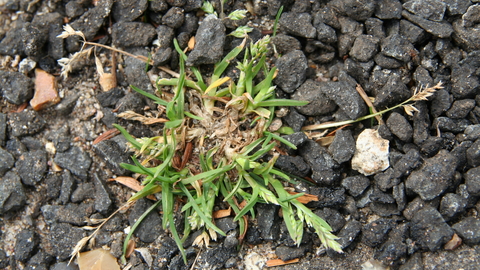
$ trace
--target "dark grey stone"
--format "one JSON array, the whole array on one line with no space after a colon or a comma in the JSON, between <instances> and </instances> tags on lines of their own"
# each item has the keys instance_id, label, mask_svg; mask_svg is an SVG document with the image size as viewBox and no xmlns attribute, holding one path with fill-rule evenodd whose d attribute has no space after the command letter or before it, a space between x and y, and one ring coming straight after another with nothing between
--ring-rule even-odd
<instances>
[{"instance_id":1,"label":"dark grey stone","mask_svg":"<svg viewBox=\"0 0 480 270\"><path fill-rule=\"evenodd\" d=\"M0 147L5 145L7 138L7 115L3 113L0 113Z\"/></svg>"},{"instance_id":2,"label":"dark grey stone","mask_svg":"<svg viewBox=\"0 0 480 270\"><path fill-rule=\"evenodd\" d=\"M171 46L172 44L173 39L175 35L175 33L174 29L168 26L164 25L160 25L156 28L156 32L158 36L159 46L157 47L162 48L167 48Z\"/></svg>"},{"instance_id":3,"label":"dark grey stone","mask_svg":"<svg viewBox=\"0 0 480 270\"><path fill-rule=\"evenodd\" d=\"M185 16L184 11L182 8L176 7L172 7L166 12L162 18L162 23L170 27L175 29L181 27L185 20Z\"/></svg>"},{"instance_id":4,"label":"dark grey stone","mask_svg":"<svg viewBox=\"0 0 480 270\"><path fill-rule=\"evenodd\" d=\"M59 113L63 115L69 115L73 110L79 97L80 97L80 93L73 93L75 94L68 95L62 99L62 100L55 108L55 110Z\"/></svg>"},{"instance_id":5,"label":"dark grey stone","mask_svg":"<svg viewBox=\"0 0 480 270\"><path fill-rule=\"evenodd\" d=\"M104 182L98 175L99 174L95 173L93 179L94 177L95 189L95 202L94 207L97 212L105 215L109 213L108 211L109 211L113 203L111 199L105 183Z\"/></svg>"},{"instance_id":6,"label":"dark grey stone","mask_svg":"<svg viewBox=\"0 0 480 270\"><path fill-rule=\"evenodd\" d=\"M413 129L411 125L406 118L402 115L396 112L392 112L394 113L391 113L386 122L387 126L393 134L399 138L401 140L405 142L408 142L412 140L413 133Z\"/></svg>"},{"instance_id":7,"label":"dark grey stone","mask_svg":"<svg viewBox=\"0 0 480 270\"><path fill-rule=\"evenodd\" d=\"M465 244L470 245L478 245L480 242L480 219L473 217L467 217L452 226L453 230L458 234Z\"/></svg>"},{"instance_id":8,"label":"dark grey stone","mask_svg":"<svg viewBox=\"0 0 480 270\"><path fill-rule=\"evenodd\" d=\"M221 246L212 248L201 254L196 262L201 269L222 269L226 261L237 254L235 248L228 248Z\"/></svg>"},{"instance_id":9,"label":"dark grey stone","mask_svg":"<svg viewBox=\"0 0 480 270\"><path fill-rule=\"evenodd\" d=\"M316 29L317 33L317 39L322 42L329 43L333 43L337 42L337 36L335 31L334 28L322 22L319 22L314 25Z\"/></svg>"},{"instance_id":10,"label":"dark grey stone","mask_svg":"<svg viewBox=\"0 0 480 270\"><path fill-rule=\"evenodd\" d=\"M320 89L321 83L311 80L307 80L292 94L291 98L295 100L306 101L310 102L308 104L303 106L295 107L299 112L305 115L310 116L325 115L333 112L337 106L333 101L328 98L322 93Z\"/></svg>"},{"instance_id":11,"label":"dark grey stone","mask_svg":"<svg viewBox=\"0 0 480 270\"><path fill-rule=\"evenodd\" d=\"M465 27L472 27L479 23L480 23L480 6L478 5L471 5L467 10L465 14L462 15L462 22Z\"/></svg>"},{"instance_id":12,"label":"dark grey stone","mask_svg":"<svg viewBox=\"0 0 480 270\"><path fill-rule=\"evenodd\" d=\"M452 16L457 15L462 15L462 14L466 13L467 10L471 3L470 1L458 0L443 0L443 2L447 5L447 9L448 15Z\"/></svg>"},{"instance_id":13,"label":"dark grey stone","mask_svg":"<svg viewBox=\"0 0 480 270\"><path fill-rule=\"evenodd\" d=\"M370 185L370 180L366 177L362 175L358 175L356 176L352 176L344 178L341 183L342 187L344 187L348 192L348 193L354 197L357 197L363 193Z\"/></svg>"},{"instance_id":14,"label":"dark grey stone","mask_svg":"<svg viewBox=\"0 0 480 270\"><path fill-rule=\"evenodd\" d=\"M473 195L474 196L479 196L480 194L480 167L476 167L467 171L467 172L464 176L465 180L465 184L467 188L469 194Z\"/></svg>"},{"instance_id":15,"label":"dark grey stone","mask_svg":"<svg viewBox=\"0 0 480 270\"><path fill-rule=\"evenodd\" d=\"M459 63L462 58L462 54L459 48L453 46L450 39L438 39L436 43L435 50L440 56L442 60L443 63L448 66L453 66Z\"/></svg>"},{"instance_id":16,"label":"dark grey stone","mask_svg":"<svg viewBox=\"0 0 480 270\"><path fill-rule=\"evenodd\" d=\"M469 51L474 50L480 50L480 32L474 27L465 27L463 19L459 19L452 22L454 32L452 36L454 40L462 47Z\"/></svg>"},{"instance_id":17,"label":"dark grey stone","mask_svg":"<svg viewBox=\"0 0 480 270\"><path fill-rule=\"evenodd\" d=\"M74 203L78 203L88 199L93 199L95 198L95 194L94 185L92 182L87 182L83 183L79 183L75 190L72 193L70 197L70 201Z\"/></svg>"},{"instance_id":18,"label":"dark grey stone","mask_svg":"<svg viewBox=\"0 0 480 270\"><path fill-rule=\"evenodd\" d=\"M155 260L153 260L153 268L158 269L166 269L170 262L173 257L175 256L178 251L178 247L175 242L171 237L167 236L162 240L160 244L160 248L158 249L156 253Z\"/></svg>"},{"instance_id":19,"label":"dark grey stone","mask_svg":"<svg viewBox=\"0 0 480 270\"><path fill-rule=\"evenodd\" d=\"M93 148L95 152L102 160L106 162L108 168L112 170L115 174L120 175L126 175L130 172L119 165L122 163L131 163L130 158L131 153L125 151L115 142L111 140L104 140L94 145Z\"/></svg>"},{"instance_id":20,"label":"dark grey stone","mask_svg":"<svg viewBox=\"0 0 480 270\"><path fill-rule=\"evenodd\" d=\"M311 187L310 194L318 196L319 200L310 202L306 205L309 207L316 208L330 207L333 208L337 208L345 204L346 201L345 190L344 188L340 188L334 187L336 188L318 187Z\"/></svg>"},{"instance_id":21,"label":"dark grey stone","mask_svg":"<svg viewBox=\"0 0 480 270\"><path fill-rule=\"evenodd\" d=\"M408 224L400 224L396 226L389 232L387 241L380 246L375 253L375 258L379 260L396 261L401 258L407 256L407 247L406 238L408 234L408 230L409 228Z\"/></svg>"},{"instance_id":22,"label":"dark grey stone","mask_svg":"<svg viewBox=\"0 0 480 270\"><path fill-rule=\"evenodd\" d=\"M337 241L341 246L342 249L344 249L351 245L361 231L362 226L360 222L354 219L351 220L347 222L347 223L337 235L338 239Z\"/></svg>"},{"instance_id":23,"label":"dark grey stone","mask_svg":"<svg viewBox=\"0 0 480 270\"><path fill-rule=\"evenodd\" d=\"M295 132L300 132L300 131L303 126L306 119L306 117L301 114L297 112L297 110L293 108L290 108L289 112L285 117L284 115L283 119L287 125L291 127Z\"/></svg>"},{"instance_id":24,"label":"dark grey stone","mask_svg":"<svg viewBox=\"0 0 480 270\"><path fill-rule=\"evenodd\" d=\"M115 1L113 5L111 14L117 23L126 21L127 22L131 22L135 20L143 14L146 10L148 6L148 0L122 0L120 1ZM130 32L133 34L134 32ZM136 34L133 35L137 36Z\"/></svg>"},{"instance_id":25,"label":"dark grey stone","mask_svg":"<svg viewBox=\"0 0 480 270\"><path fill-rule=\"evenodd\" d=\"M480 124L475 124L477 125L471 125L466 128L465 127L464 134L468 137L465 137L469 140L474 141L480 138Z\"/></svg>"},{"instance_id":26,"label":"dark grey stone","mask_svg":"<svg viewBox=\"0 0 480 270\"><path fill-rule=\"evenodd\" d=\"M315 38L317 35L317 31L312 24L312 16L308 13L304 13L284 12L281 16L279 22L282 28L284 28L287 33L291 35L296 36L307 38Z\"/></svg>"},{"instance_id":27,"label":"dark grey stone","mask_svg":"<svg viewBox=\"0 0 480 270\"><path fill-rule=\"evenodd\" d=\"M446 21L441 21L437 22L428 20L404 10L401 15L411 22L419 26L429 33L436 37L441 38L446 38L450 37L454 30L451 24Z\"/></svg>"},{"instance_id":28,"label":"dark grey stone","mask_svg":"<svg viewBox=\"0 0 480 270\"><path fill-rule=\"evenodd\" d=\"M475 106L476 104L474 99L465 99L461 100L458 100L453 103L451 107L446 113L446 114L449 118L458 119L465 118Z\"/></svg>"},{"instance_id":29,"label":"dark grey stone","mask_svg":"<svg viewBox=\"0 0 480 270\"><path fill-rule=\"evenodd\" d=\"M301 50L302 48L300 42L295 38L291 36L283 34L278 34L274 37L272 37L272 44L274 44L276 49L278 53L283 54L285 54L293 50Z\"/></svg>"},{"instance_id":30,"label":"dark grey stone","mask_svg":"<svg viewBox=\"0 0 480 270\"><path fill-rule=\"evenodd\" d=\"M142 95L137 93L129 92L117 102L116 106L118 112L133 111L137 113L141 113L143 111L145 104L145 102ZM146 76L145 72L142 74ZM132 74L132 78L133 76L135 74ZM134 71L132 70L132 72L136 72ZM143 71L138 71L141 72Z\"/></svg>"},{"instance_id":31,"label":"dark grey stone","mask_svg":"<svg viewBox=\"0 0 480 270\"><path fill-rule=\"evenodd\" d=\"M93 203L89 202L90 203L72 204L68 204L64 206L60 205L45 205L40 208L42 212L43 216L45 220L48 224L62 223L66 223L71 224L77 226L82 226L86 225L86 220L93 214L94 210Z\"/></svg>"},{"instance_id":32,"label":"dark grey stone","mask_svg":"<svg viewBox=\"0 0 480 270\"><path fill-rule=\"evenodd\" d=\"M7 268L9 265L9 256L8 258L6 252L2 249L0 249L0 268Z\"/></svg>"},{"instance_id":33,"label":"dark grey stone","mask_svg":"<svg viewBox=\"0 0 480 270\"><path fill-rule=\"evenodd\" d=\"M75 1L69 1L69 2L65 4L65 12L67 16L69 19L73 19L83 14L84 12L84 10L82 6L79 2Z\"/></svg>"},{"instance_id":34,"label":"dark grey stone","mask_svg":"<svg viewBox=\"0 0 480 270\"><path fill-rule=\"evenodd\" d=\"M425 30L406 20L401 20L400 23L400 34L404 37L410 42L414 44L417 44L422 42L427 38Z\"/></svg>"},{"instance_id":35,"label":"dark grey stone","mask_svg":"<svg viewBox=\"0 0 480 270\"><path fill-rule=\"evenodd\" d=\"M440 22L443 20L444 14L446 10L446 5L443 1L437 0L411 0L403 3L403 8L411 13L421 17L428 20Z\"/></svg>"},{"instance_id":36,"label":"dark grey stone","mask_svg":"<svg viewBox=\"0 0 480 270\"><path fill-rule=\"evenodd\" d=\"M376 1L368 0L335 0L328 3L335 9L338 10L341 15L346 15L346 16L358 21L364 21L370 17L371 17L375 10L376 5Z\"/></svg>"},{"instance_id":37,"label":"dark grey stone","mask_svg":"<svg viewBox=\"0 0 480 270\"><path fill-rule=\"evenodd\" d=\"M280 155L275 164L275 168L276 167L285 172L295 175L299 177L305 177L309 175L310 169L309 165L299 156L291 157L293 156Z\"/></svg>"},{"instance_id":38,"label":"dark grey stone","mask_svg":"<svg viewBox=\"0 0 480 270\"><path fill-rule=\"evenodd\" d=\"M396 59L389 57L386 56L380 53L379 53L375 55L374 60L376 64L385 69L394 69L402 67L404 65L403 62L400 61Z\"/></svg>"},{"instance_id":39,"label":"dark grey stone","mask_svg":"<svg viewBox=\"0 0 480 270\"><path fill-rule=\"evenodd\" d=\"M354 43L349 53L350 56L359 61L364 62L371 60L378 51L378 47L379 39L375 37L367 35L361 35L356 38Z\"/></svg>"},{"instance_id":40,"label":"dark grey stone","mask_svg":"<svg viewBox=\"0 0 480 270\"><path fill-rule=\"evenodd\" d=\"M400 19L401 17L402 5L400 1L398 0L379 0L378 2L377 0L377 5L375 11L375 16L379 18L380 19Z\"/></svg>"},{"instance_id":41,"label":"dark grey stone","mask_svg":"<svg viewBox=\"0 0 480 270\"><path fill-rule=\"evenodd\" d=\"M279 206L270 204L257 204L256 209L258 229L260 233L261 239L268 241L273 241L278 240L279 236L280 226L280 217L278 216Z\"/></svg>"},{"instance_id":42,"label":"dark grey stone","mask_svg":"<svg viewBox=\"0 0 480 270\"><path fill-rule=\"evenodd\" d=\"M470 166L475 167L480 165L480 139L478 139L467 149L466 153L467 161Z\"/></svg>"},{"instance_id":43,"label":"dark grey stone","mask_svg":"<svg viewBox=\"0 0 480 270\"><path fill-rule=\"evenodd\" d=\"M41 131L45 127L46 123L44 119L36 111L30 110L25 110L18 113L13 113L9 114L9 121L10 131L12 136L18 137L35 134Z\"/></svg>"},{"instance_id":44,"label":"dark grey stone","mask_svg":"<svg viewBox=\"0 0 480 270\"><path fill-rule=\"evenodd\" d=\"M467 204L467 200L459 195L457 194L452 193L448 193L443 196L441 201L440 204L439 211L440 213L446 221L448 221L452 219L459 214L465 211L466 206Z\"/></svg>"},{"instance_id":45,"label":"dark grey stone","mask_svg":"<svg viewBox=\"0 0 480 270\"><path fill-rule=\"evenodd\" d=\"M196 36L195 34L196 43L195 47L190 54L186 62L187 66L196 66L204 64L213 64L219 61L223 54L223 49L225 42L225 33L226 29L222 22L213 15L208 15L203 21L198 30Z\"/></svg>"},{"instance_id":46,"label":"dark grey stone","mask_svg":"<svg viewBox=\"0 0 480 270\"><path fill-rule=\"evenodd\" d=\"M71 252L75 246L86 234L84 230L80 228L64 223L55 223L50 226L47 236L48 245L45 249L45 252L53 256L57 257L61 261L65 260L69 258Z\"/></svg>"},{"instance_id":47,"label":"dark grey stone","mask_svg":"<svg viewBox=\"0 0 480 270\"><path fill-rule=\"evenodd\" d=\"M102 106L103 107L115 107L115 105L118 101L120 99L125 95L124 90L118 87L116 87L107 92L102 92L97 94L96 97L99 102Z\"/></svg>"},{"instance_id":48,"label":"dark grey stone","mask_svg":"<svg viewBox=\"0 0 480 270\"><path fill-rule=\"evenodd\" d=\"M92 40L95 36L104 23L105 20L110 14L111 9L114 2L113 0L103 0L105 1L100 1L98 5L90 9L81 16L70 24L74 30L81 31L85 36L86 40ZM77 37L70 37L66 39L66 47L69 52L73 53L78 51L81 47L81 40Z\"/></svg>"},{"instance_id":49,"label":"dark grey stone","mask_svg":"<svg viewBox=\"0 0 480 270\"><path fill-rule=\"evenodd\" d=\"M67 169L75 175L84 180L86 180L88 176L88 171L92 162L92 161L89 155L79 147L72 147L65 152L59 153L56 154L54 160L57 164L63 168Z\"/></svg>"},{"instance_id":50,"label":"dark grey stone","mask_svg":"<svg viewBox=\"0 0 480 270\"><path fill-rule=\"evenodd\" d=\"M156 36L155 28L151 25L146 23L138 22L119 22L114 24L112 28L112 41L115 46L124 48L127 47L140 47L149 45L153 40Z\"/></svg>"},{"instance_id":51,"label":"dark grey stone","mask_svg":"<svg viewBox=\"0 0 480 270\"><path fill-rule=\"evenodd\" d=\"M446 117L436 117L432 123L432 127L438 128L442 131L447 132L459 133L464 131L467 126L471 125L470 121L466 119L453 119Z\"/></svg>"},{"instance_id":52,"label":"dark grey stone","mask_svg":"<svg viewBox=\"0 0 480 270\"><path fill-rule=\"evenodd\" d=\"M389 77L387 82L381 89L377 90L376 97L374 103L373 103L376 108L383 107L389 107L397 104L409 98L411 94L409 90L406 85L402 81L400 76L393 75Z\"/></svg>"},{"instance_id":53,"label":"dark grey stone","mask_svg":"<svg viewBox=\"0 0 480 270\"><path fill-rule=\"evenodd\" d=\"M162 220L158 212L154 210L146 217L143 220L140 224L135 230L134 235L139 238L143 242L148 243L152 243L163 231L161 224L162 224ZM132 226L136 223L138 219L148 208L152 206L151 202L145 199L138 199L130 214L129 219L130 226Z\"/></svg>"},{"instance_id":54,"label":"dark grey stone","mask_svg":"<svg viewBox=\"0 0 480 270\"><path fill-rule=\"evenodd\" d=\"M394 34L387 37L381 41L381 53L387 57L391 57L398 60L403 62L407 62L411 60L411 51L415 49L413 45L407 40L402 36L398 34Z\"/></svg>"},{"instance_id":55,"label":"dark grey stone","mask_svg":"<svg viewBox=\"0 0 480 270\"><path fill-rule=\"evenodd\" d=\"M10 211L14 211L19 210L25 205L27 198L24 189L22 185L21 180L17 173L12 171L8 171L2 178L2 181L0 181L0 215L4 215L6 213Z\"/></svg>"},{"instance_id":56,"label":"dark grey stone","mask_svg":"<svg viewBox=\"0 0 480 270\"><path fill-rule=\"evenodd\" d=\"M338 20L338 15L336 11L332 8L330 6L326 6L317 11L314 15L314 25L320 22L322 22L326 24L331 26L336 29L340 29L342 27L341 26Z\"/></svg>"},{"instance_id":57,"label":"dark grey stone","mask_svg":"<svg viewBox=\"0 0 480 270\"><path fill-rule=\"evenodd\" d=\"M15 162L15 160L13 156L7 151L0 147L0 176L3 176L6 172L12 168Z\"/></svg>"},{"instance_id":58,"label":"dark grey stone","mask_svg":"<svg viewBox=\"0 0 480 270\"><path fill-rule=\"evenodd\" d=\"M5 36L0 42L0 54L13 56L17 55L21 55L25 56L25 41L24 37L28 34L27 28L31 25L28 23L19 23L14 27L13 27L7 32Z\"/></svg>"},{"instance_id":59,"label":"dark grey stone","mask_svg":"<svg viewBox=\"0 0 480 270\"><path fill-rule=\"evenodd\" d=\"M456 158L445 150L441 150L436 156L425 160L425 163L418 169L412 172L408 177L405 183L407 189L419 195L423 200L431 200L445 192L452 182L456 167Z\"/></svg>"},{"instance_id":60,"label":"dark grey stone","mask_svg":"<svg viewBox=\"0 0 480 270\"><path fill-rule=\"evenodd\" d=\"M375 18L370 18L366 20L365 23L366 34L369 35L373 36L381 40L381 39L385 38L385 32L383 28L383 21L379 19Z\"/></svg>"},{"instance_id":61,"label":"dark grey stone","mask_svg":"<svg viewBox=\"0 0 480 270\"><path fill-rule=\"evenodd\" d=\"M299 86L303 84L306 78L306 72L308 67L307 60L303 52L299 50L294 50L279 58L276 62L276 66L278 70L277 76L274 80L274 83L278 85L282 90L288 93L293 93Z\"/></svg>"},{"instance_id":62,"label":"dark grey stone","mask_svg":"<svg viewBox=\"0 0 480 270\"><path fill-rule=\"evenodd\" d=\"M389 232L393 228L394 224L393 220L382 218L371 222L366 225L362 227L362 236L361 241L368 246L375 247L383 243L387 238Z\"/></svg>"},{"instance_id":63,"label":"dark grey stone","mask_svg":"<svg viewBox=\"0 0 480 270\"><path fill-rule=\"evenodd\" d=\"M403 182L402 182L397 185L393 187L392 194L392 195L396 202L398 211L402 211L405 209L407 202L407 197L405 191L405 186Z\"/></svg>"},{"instance_id":64,"label":"dark grey stone","mask_svg":"<svg viewBox=\"0 0 480 270\"><path fill-rule=\"evenodd\" d=\"M475 68L473 68L468 65L464 65L462 66L458 66L454 67L452 71L451 78L452 85L451 92L455 98L460 99L468 98L472 98L476 95L480 93L480 82L478 78L475 74Z\"/></svg>"},{"instance_id":65,"label":"dark grey stone","mask_svg":"<svg viewBox=\"0 0 480 270\"><path fill-rule=\"evenodd\" d=\"M284 261L286 261L302 257L305 255L305 249L302 247L292 247L280 246L275 249L275 253L277 257Z\"/></svg>"},{"instance_id":66,"label":"dark grey stone","mask_svg":"<svg viewBox=\"0 0 480 270\"><path fill-rule=\"evenodd\" d=\"M333 100L346 115L351 119L356 119L366 114L366 106L363 100L355 89L355 85L353 85L345 81L339 81L337 82L324 82L320 83L320 88L321 92L331 100Z\"/></svg>"},{"instance_id":67,"label":"dark grey stone","mask_svg":"<svg viewBox=\"0 0 480 270\"><path fill-rule=\"evenodd\" d=\"M422 248L430 251L434 251L438 250L446 243L450 240L454 233L452 229L444 220L439 212L434 208L429 206L425 206L415 213L411 222L411 227L410 231L412 239L415 239L416 243Z\"/></svg>"},{"instance_id":68,"label":"dark grey stone","mask_svg":"<svg viewBox=\"0 0 480 270\"><path fill-rule=\"evenodd\" d=\"M401 179L398 177L396 177L396 173L394 169L392 168L388 168L388 169L382 172L377 173L374 177L375 183L378 188L383 191L386 191L394 186L398 185Z\"/></svg>"},{"instance_id":69,"label":"dark grey stone","mask_svg":"<svg viewBox=\"0 0 480 270\"><path fill-rule=\"evenodd\" d=\"M54 259L54 257L49 254L48 254L41 250L31 257L28 261L26 265L25 270L49 270L48 266L51 264Z\"/></svg>"},{"instance_id":70,"label":"dark grey stone","mask_svg":"<svg viewBox=\"0 0 480 270\"><path fill-rule=\"evenodd\" d=\"M38 237L36 237L34 230L30 229L26 228L28 229L23 229L21 232L16 235L15 250L15 259L22 262L26 262L29 258L30 259L38 245L39 241L38 242Z\"/></svg>"},{"instance_id":71,"label":"dark grey stone","mask_svg":"<svg viewBox=\"0 0 480 270\"><path fill-rule=\"evenodd\" d=\"M50 270L78 270L78 266L74 264L70 264L67 262L57 262L51 266ZM73 2L68 2L71 3Z\"/></svg>"},{"instance_id":72,"label":"dark grey stone","mask_svg":"<svg viewBox=\"0 0 480 270\"><path fill-rule=\"evenodd\" d=\"M419 167L422 163L421 155L420 154L418 150L414 149L410 149L406 154L401 157L398 161L393 164L394 172L394 176L398 178L408 175L410 175L412 171Z\"/></svg>"},{"instance_id":73,"label":"dark grey stone","mask_svg":"<svg viewBox=\"0 0 480 270\"><path fill-rule=\"evenodd\" d=\"M453 97L445 90L443 89L439 89L441 90L436 91L432 99L432 105L430 110L433 117L437 117L439 116L448 110L451 106L453 101Z\"/></svg>"},{"instance_id":74,"label":"dark grey stone","mask_svg":"<svg viewBox=\"0 0 480 270\"><path fill-rule=\"evenodd\" d=\"M66 204L70 201L71 195L74 189L76 189L76 184L74 179L69 170L65 170L62 175L61 185L60 192L60 196L58 197L58 201L62 204Z\"/></svg>"},{"instance_id":75,"label":"dark grey stone","mask_svg":"<svg viewBox=\"0 0 480 270\"><path fill-rule=\"evenodd\" d=\"M35 186L42 180L44 176L47 171L47 153L42 150L36 150L34 151L30 151L25 153L16 161L15 166L19 174L22 179L23 184L31 186Z\"/></svg>"},{"instance_id":76,"label":"dark grey stone","mask_svg":"<svg viewBox=\"0 0 480 270\"><path fill-rule=\"evenodd\" d=\"M33 83L31 79L23 74L16 72L4 71L0 71L0 94L9 102L13 104L19 105L25 103L33 97Z\"/></svg>"},{"instance_id":77,"label":"dark grey stone","mask_svg":"<svg viewBox=\"0 0 480 270\"><path fill-rule=\"evenodd\" d=\"M345 218L340 213L340 212L336 210L331 208L326 207L322 209L313 212L327 222L332 229L332 232L337 232L339 231L345 226L346 222Z\"/></svg>"},{"instance_id":78,"label":"dark grey stone","mask_svg":"<svg viewBox=\"0 0 480 270\"><path fill-rule=\"evenodd\" d=\"M60 174L52 173L48 173L45 178L46 192L46 198L49 199L55 199L59 198L60 193L61 189L62 177Z\"/></svg>"},{"instance_id":79,"label":"dark grey stone","mask_svg":"<svg viewBox=\"0 0 480 270\"><path fill-rule=\"evenodd\" d=\"M350 130L341 129L336 132L334 139L330 146L328 147L328 151L331 153L334 160L339 163L343 163L348 161L352 158L356 148L355 140Z\"/></svg>"},{"instance_id":80,"label":"dark grey stone","mask_svg":"<svg viewBox=\"0 0 480 270\"><path fill-rule=\"evenodd\" d=\"M309 165L312 171L312 179L318 184L329 186L339 180L340 173L336 170L339 166L337 162L333 158L327 151L327 149L321 146L314 141L308 140L298 148L299 154Z\"/></svg>"}]
</instances>

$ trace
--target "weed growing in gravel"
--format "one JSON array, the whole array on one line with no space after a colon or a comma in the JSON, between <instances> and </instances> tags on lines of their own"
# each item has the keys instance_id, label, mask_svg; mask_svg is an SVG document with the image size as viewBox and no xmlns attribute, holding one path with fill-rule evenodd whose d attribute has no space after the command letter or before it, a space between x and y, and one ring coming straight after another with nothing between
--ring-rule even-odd
<instances>
[{"instance_id":1,"label":"weed growing in gravel","mask_svg":"<svg viewBox=\"0 0 480 270\"><path fill-rule=\"evenodd\" d=\"M364 116L354 120L348 120L339 122L327 123L306 126L301 129L305 131L322 129L326 129L334 127L338 127L358 122L380 116L388 112L397 108L403 107L405 111L408 115L413 116L414 112L418 111L412 103L416 101L426 101L431 96L438 90L443 88L442 83L440 82L433 86L427 86L423 88L416 88L413 95L408 99L399 104L387 109Z\"/></svg>"},{"instance_id":2,"label":"weed growing in gravel","mask_svg":"<svg viewBox=\"0 0 480 270\"><path fill-rule=\"evenodd\" d=\"M280 99L274 99L275 87L272 82L276 75L276 68L269 69L266 58L270 37L266 37L247 46L247 38L216 64L210 77L206 81L197 67L189 68L196 80L188 78L185 63L187 56L179 47L175 40L174 45L180 56L179 72L177 78L157 80L158 97L132 86L134 90L152 99L157 103L165 118L159 122L164 122L163 133L156 137L148 138L133 138L125 129L116 125L136 152L133 158L134 165L120 164L126 169L145 176L143 183L144 188L131 197L128 204L152 194L157 194L158 201L143 214L132 228L125 241L124 252L127 248L128 241L135 229L149 213L161 205L163 213L163 227L170 230L185 260L183 243L192 230L202 230L201 234L195 239L194 244L208 246L211 239L216 240L217 234L226 235L214 223L214 206L220 204L234 213L240 229L240 240L244 238L247 228L247 214L255 217L254 206L258 203L269 203L279 205L286 225L291 237L299 245L301 241L305 224L314 229L321 241L327 247L342 253L341 248L327 223L298 200L304 193L288 193L288 182L293 182L289 176L273 167L279 155L275 150L278 141L294 149L295 146L278 135L268 131L276 106L302 106L308 102ZM244 50L244 58L236 65L240 76L236 82L224 75L228 66ZM183 233L177 231L174 212L177 207L184 213L185 221ZM77 33L72 29L66 27L64 37ZM171 93L162 92L162 87L169 88Z\"/></svg>"}]
</instances>

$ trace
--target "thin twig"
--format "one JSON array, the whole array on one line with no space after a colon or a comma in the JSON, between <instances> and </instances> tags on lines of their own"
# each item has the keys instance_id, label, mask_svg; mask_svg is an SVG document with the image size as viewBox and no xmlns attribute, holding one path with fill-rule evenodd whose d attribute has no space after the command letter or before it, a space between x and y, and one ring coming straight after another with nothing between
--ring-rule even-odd
<instances>
[{"instance_id":1,"label":"thin twig","mask_svg":"<svg viewBox=\"0 0 480 270\"><path fill-rule=\"evenodd\" d=\"M357 84L356 87L357 92L359 93L362 98L372 111L373 113L377 113L378 112L369 98L360 84ZM379 124L382 125L385 123L380 115L375 116L375 117Z\"/></svg>"}]
</instances>

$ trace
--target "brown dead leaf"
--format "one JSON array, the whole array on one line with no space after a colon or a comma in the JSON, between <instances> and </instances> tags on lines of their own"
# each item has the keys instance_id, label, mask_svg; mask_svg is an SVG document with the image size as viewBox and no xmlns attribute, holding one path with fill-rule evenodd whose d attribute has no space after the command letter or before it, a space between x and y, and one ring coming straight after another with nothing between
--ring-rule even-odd
<instances>
[{"instance_id":1,"label":"brown dead leaf","mask_svg":"<svg viewBox=\"0 0 480 270\"><path fill-rule=\"evenodd\" d=\"M333 141L335 137L333 136L329 136L327 137L323 137L316 140L320 145L324 147L328 147Z\"/></svg>"},{"instance_id":2,"label":"brown dead leaf","mask_svg":"<svg viewBox=\"0 0 480 270\"><path fill-rule=\"evenodd\" d=\"M318 196L310 194L305 194L297 198L297 202L298 201L303 204L306 204L313 201L319 201L319 200ZM296 192L286 191L291 195L295 195L299 193Z\"/></svg>"},{"instance_id":3,"label":"brown dead leaf","mask_svg":"<svg viewBox=\"0 0 480 270\"><path fill-rule=\"evenodd\" d=\"M213 218L216 219L217 219L230 216L232 212L232 209L229 207L228 209L224 209L213 212Z\"/></svg>"},{"instance_id":4,"label":"brown dead leaf","mask_svg":"<svg viewBox=\"0 0 480 270\"><path fill-rule=\"evenodd\" d=\"M136 179L131 177L119 176L120 177L113 178L109 178L108 181L115 181L137 192L143 189L145 187L141 185L140 184ZM157 200L153 194L147 196L148 199L155 201Z\"/></svg>"},{"instance_id":5,"label":"brown dead leaf","mask_svg":"<svg viewBox=\"0 0 480 270\"><path fill-rule=\"evenodd\" d=\"M125 258L129 258L135 249L136 245L134 240L132 239L131 238L128 242L127 247L125 254Z\"/></svg>"},{"instance_id":6,"label":"brown dead leaf","mask_svg":"<svg viewBox=\"0 0 480 270\"><path fill-rule=\"evenodd\" d=\"M102 248L86 252L80 253L78 257L78 264L80 270L120 270L120 268L115 257L108 251Z\"/></svg>"},{"instance_id":7,"label":"brown dead leaf","mask_svg":"<svg viewBox=\"0 0 480 270\"><path fill-rule=\"evenodd\" d=\"M195 45L196 41L194 36L192 36L188 42L188 48L190 51L193 50Z\"/></svg>"},{"instance_id":8,"label":"brown dead leaf","mask_svg":"<svg viewBox=\"0 0 480 270\"><path fill-rule=\"evenodd\" d=\"M266 262L266 266L269 267L280 266L288 264L296 263L300 261L299 260L297 257L296 259L288 260L289 261L284 261L280 259L275 259L269 260Z\"/></svg>"}]
</instances>

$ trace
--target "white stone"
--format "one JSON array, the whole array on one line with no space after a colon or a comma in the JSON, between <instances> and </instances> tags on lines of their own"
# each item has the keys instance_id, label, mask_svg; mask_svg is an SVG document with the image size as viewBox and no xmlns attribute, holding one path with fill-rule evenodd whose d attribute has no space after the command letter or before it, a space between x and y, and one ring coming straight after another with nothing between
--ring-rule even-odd
<instances>
[{"instance_id":1,"label":"white stone","mask_svg":"<svg viewBox=\"0 0 480 270\"><path fill-rule=\"evenodd\" d=\"M378 172L386 170L389 166L389 141L382 138L375 129L365 129L358 137L356 143L356 150L353 158L352 159L352 169L356 170L366 176L374 174Z\"/></svg>"}]
</instances>

